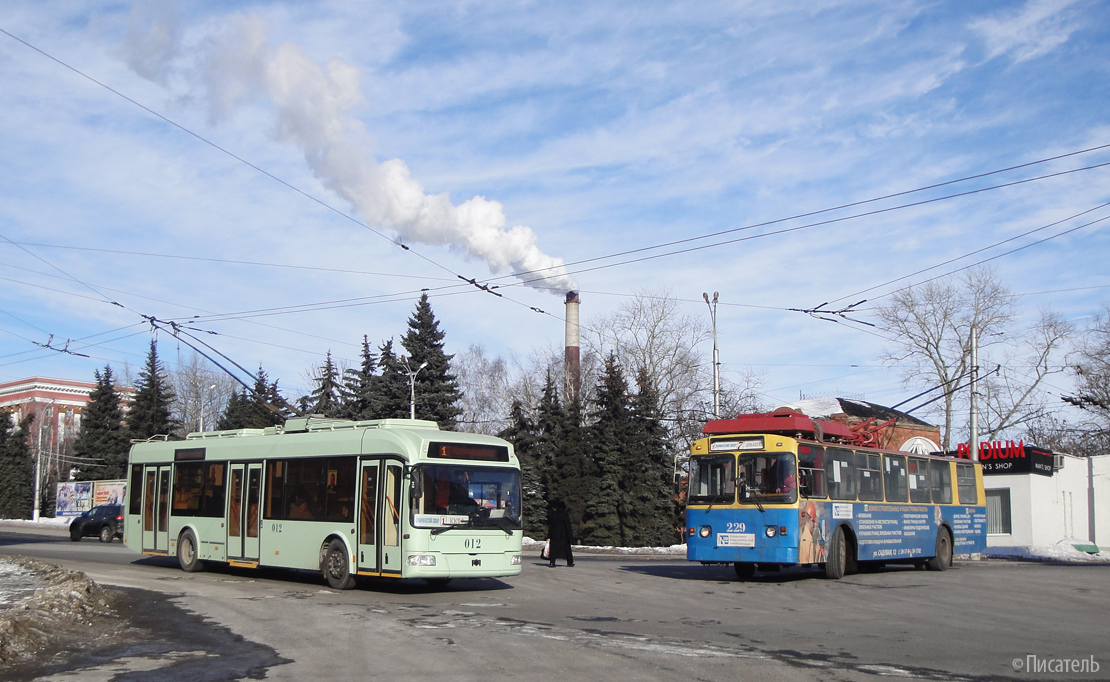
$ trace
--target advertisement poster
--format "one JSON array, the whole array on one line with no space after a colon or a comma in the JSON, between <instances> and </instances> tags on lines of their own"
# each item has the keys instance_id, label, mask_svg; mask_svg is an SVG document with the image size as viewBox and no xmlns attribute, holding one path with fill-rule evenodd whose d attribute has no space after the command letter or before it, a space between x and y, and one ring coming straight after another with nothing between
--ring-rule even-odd
<instances>
[{"instance_id":1,"label":"advertisement poster","mask_svg":"<svg viewBox=\"0 0 1110 682\"><path fill-rule=\"evenodd\" d=\"M92 493L93 506L104 504L122 504L125 499L126 485L126 480L110 480L108 481L97 481L93 482L93 495Z\"/></svg>"},{"instance_id":2,"label":"advertisement poster","mask_svg":"<svg viewBox=\"0 0 1110 682\"><path fill-rule=\"evenodd\" d=\"M57 483L55 517L76 516L92 508L92 482L85 481L83 482L73 482Z\"/></svg>"}]
</instances>

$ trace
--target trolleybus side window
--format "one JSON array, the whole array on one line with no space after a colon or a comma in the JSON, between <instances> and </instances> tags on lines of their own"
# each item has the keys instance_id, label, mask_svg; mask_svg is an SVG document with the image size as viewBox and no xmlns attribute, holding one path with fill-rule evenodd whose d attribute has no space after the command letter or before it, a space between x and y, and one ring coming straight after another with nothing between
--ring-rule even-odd
<instances>
[{"instance_id":1,"label":"trolleybus side window","mask_svg":"<svg viewBox=\"0 0 1110 682\"><path fill-rule=\"evenodd\" d=\"M866 452L856 452L859 485L858 499L864 501L882 501L884 497L880 455Z\"/></svg>"},{"instance_id":2,"label":"trolleybus side window","mask_svg":"<svg viewBox=\"0 0 1110 682\"><path fill-rule=\"evenodd\" d=\"M697 504L732 504L735 500L735 459L733 455L696 456L690 459L690 471L688 495L688 501Z\"/></svg>"},{"instance_id":3,"label":"trolleybus side window","mask_svg":"<svg viewBox=\"0 0 1110 682\"><path fill-rule=\"evenodd\" d=\"M948 504L952 503L952 493L951 462L938 460L930 461L929 479L932 496L932 502L940 504Z\"/></svg>"},{"instance_id":4,"label":"trolleybus side window","mask_svg":"<svg viewBox=\"0 0 1110 682\"><path fill-rule=\"evenodd\" d=\"M273 460L267 463L266 472L266 484L267 496L264 508L264 518L271 519L284 519L285 503L284 492L285 462L281 460Z\"/></svg>"},{"instance_id":5,"label":"trolleybus side window","mask_svg":"<svg viewBox=\"0 0 1110 682\"><path fill-rule=\"evenodd\" d=\"M855 453L849 450L837 448L828 448L826 452L829 498L839 500L855 500L857 496L856 488Z\"/></svg>"},{"instance_id":6,"label":"trolleybus side window","mask_svg":"<svg viewBox=\"0 0 1110 682\"><path fill-rule=\"evenodd\" d=\"M891 502L908 502L908 484L906 466L906 457L898 455L884 455L883 458L886 501Z\"/></svg>"},{"instance_id":7,"label":"trolleybus side window","mask_svg":"<svg viewBox=\"0 0 1110 682\"><path fill-rule=\"evenodd\" d=\"M352 456L343 458L328 458L327 463L327 484L325 500L325 512L327 521L341 521L348 522L353 521L355 482L356 475L355 468L355 460Z\"/></svg>"},{"instance_id":8,"label":"trolleybus side window","mask_svg":"<svg viewBox=\"0 0 1110 682\"><path fill-rule=\"evenodd\" d=\"M131 472L131 478L128 489L129 499L129 508L128 513L132 515L139 515L142 511L142 465L132 465Z\"/></svg>"},{"instance_id":9,"label":"trolleybus side window","mask_svg":"<svg viewBox=\"0 0 1110 682\"><path fill-rule=\"evenodd\" d=\"M960 504L967 504L974 505L979 503L974 466L970 464L957 463L957 483L959 499Z\"/></svg>"},{"instance_id":10,"label":"trolleybus side window","mask_svg":"<svg viewBox=\"0 0 1110 682\"><path fill-rule=\"evenodd\" d=\"M268 480L270 486L266 509L268 518L291 520L334 521L354 521L355 456L340 457L293 459L271 462Z\"/></svg>"},{"instance_id":11,"label":"trolleybus side window","mask_svg":"<svg viewBox=\"0 0 1110 682\"><path fill-rule=\"evenodd\" d=\"M819 446L800 445L798 449L799 469L799 493L802 497L811 498L826 498L826 474L824 466L824 448Z\"/></svg>"},{"instance_id":12,"label":"trolleybus side window","mask_svg":"<svg viewBox=\"0 0 1110 682\"><path fill-rule=\"evenodd\" d=\"M225 463L209 462L178 462L175 467L174 478L172 515L177 516L191 516L220 517L224 515L225 501Z\"/></svg>"},{"instance_id":13,"label":"trolleybus side window","mask_svg":"<svg viewBox=\"0 0 1110 682\"><path fill-rule=\"evenodd\" d=\"M908 478L910 498L910 502L921 503L927 503L931 502L931 494L928 483L928 459L912 457L908 459Z\"/></svg>"}]
</instances>

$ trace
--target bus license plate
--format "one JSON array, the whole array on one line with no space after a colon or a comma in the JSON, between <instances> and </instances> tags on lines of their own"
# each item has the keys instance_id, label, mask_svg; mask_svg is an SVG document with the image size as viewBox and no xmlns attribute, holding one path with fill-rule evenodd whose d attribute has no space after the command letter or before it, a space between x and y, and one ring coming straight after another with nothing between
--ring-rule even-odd
<instances>
[{"instance_id":1,"label":"bus license plate","mask_svg":"<svg viewBox=\"0 0 1110 682\"><path fill-rule=\"evenodd\" d=\"M720 546L755 548L755 534L728 533L717 533L717 545Z\"/></svg>"}]
</instances>

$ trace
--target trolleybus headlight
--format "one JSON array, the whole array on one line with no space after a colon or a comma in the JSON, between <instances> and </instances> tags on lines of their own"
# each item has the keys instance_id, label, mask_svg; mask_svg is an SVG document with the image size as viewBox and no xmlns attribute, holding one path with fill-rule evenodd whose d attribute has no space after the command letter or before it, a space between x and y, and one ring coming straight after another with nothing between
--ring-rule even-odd
<instances>
[{"instance_id":1,"label":"trolleybus headlight","mask_svg":"<svg viewBox=\"0 0 1110 682\"><path fill-rule=\"evenodd\" d=\"M409 555L406 563L410 566L436 566L436 557L433 555Z\"/></svg>"},{"instance_id":2,"label":"trolleybus headlight","mask_svg":"<svg viewBox=\"0 0 1110 682\"><path fill-rule=\"evenodd\" d=\"M704 538L708 538L711 534L711 530L710 526L700 526L699 533L700 537Z\"/></svg>"},{"instance_id":3,"label":"trolleybus headlight","mask_svg":"<svg viewBox=\"0 0 1110 682\"><path fill-rule=\"evenodd\" d=\"M510 565L516 566L518 565L522 565L522 555L518 554L516 555L512 555L510 559Z\"/></svg>"},{"instance_id":4,"label":"trolleybus headlight","mask_svg":"<svg viewBox=\"0 0 1110 682\"><path fill-rule=\"evenodd\" d=\"M769 538L774 538L777 533L776 527L772 526L768 526L765 530L765 535Z\"/></svg>"}]
</instances>

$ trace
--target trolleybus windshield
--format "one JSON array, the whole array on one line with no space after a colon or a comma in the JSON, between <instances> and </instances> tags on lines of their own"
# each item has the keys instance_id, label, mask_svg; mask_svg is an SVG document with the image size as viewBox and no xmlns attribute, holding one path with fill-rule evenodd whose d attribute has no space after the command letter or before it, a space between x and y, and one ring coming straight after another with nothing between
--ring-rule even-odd
<instances>
[{"instance_id":1,"label":"trolleybus windshield","mask_svg":"<svg viewBox=\"0 0 1110 682\"><path fill-rule=\"evenodd\" d=\"M448 528L458 526L495 528L509 530L521 528L520 505L520 476L518 470L462 465L418 465L413 472L413 526L419 527Z\"/></svg>"},{"instance_id":2,"label":"trolleybus windshield","mask_svg":"<svg viewBox=\"0 0 1110 682\"><path fill-rule=\"evenodd\" d=\"M729 454L691 457L688 496L688 502L694 504L732 504L735 500L735 455Z\"/></svg>"},{"instance_id":3,"label":"trolleybus windshield","mask_svg":"<svg viewBox=\"0 0 1110 682\"><path fill-rule=\"evenodd\" d=\"M795 459L792 453L763 453L761 454L740 454L738 459L737 476L737 485L740 490L740 504L790 504L796 501L797 493Z\"/></svg>"}]
</instances>

